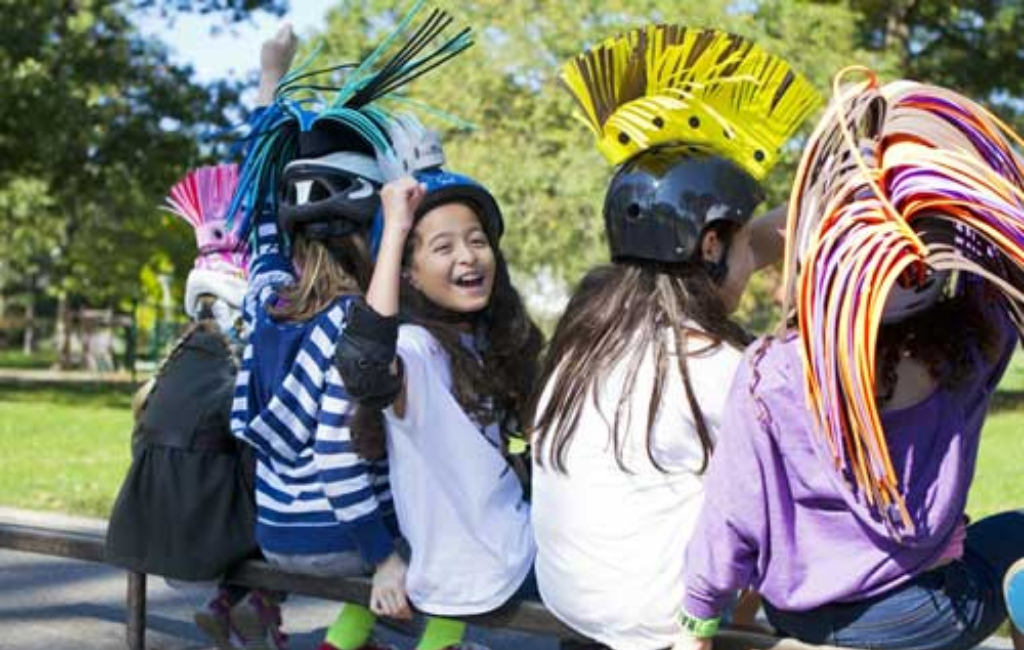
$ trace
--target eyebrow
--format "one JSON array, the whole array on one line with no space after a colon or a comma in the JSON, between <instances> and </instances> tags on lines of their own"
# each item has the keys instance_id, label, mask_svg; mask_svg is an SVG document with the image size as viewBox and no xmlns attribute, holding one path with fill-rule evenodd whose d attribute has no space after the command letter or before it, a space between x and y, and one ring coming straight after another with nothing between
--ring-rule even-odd
<instances>
[{"instance_id":1,"label":"eyebrow","mask_svg":"<svg viewBox=\"0 0 1024 650\"><path fill-rule=\"evenodd\" d=\"M433 245L438 240L445 237L470 236L479 232L480 233L486 235L486 233L480 224L473 224L470 228L463 232L459 232L451 230L443 230L436 233L429 238L425 243L429 246Z\"/></svg>"}]
</instances>

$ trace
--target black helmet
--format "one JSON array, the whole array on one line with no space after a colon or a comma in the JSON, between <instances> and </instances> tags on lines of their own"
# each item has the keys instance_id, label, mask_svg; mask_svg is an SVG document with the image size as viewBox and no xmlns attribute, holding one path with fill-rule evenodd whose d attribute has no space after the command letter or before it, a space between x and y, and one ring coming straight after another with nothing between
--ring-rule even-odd
<instances>
[{"instance_id":1,"label":"black helmet","mask_svg":"<svg viewBox=\"0 0 1024 650\"><path fill-rule=\"evenodd\" d=\"M758 182L740 167L724 158L692 152L679 147L663 147L642 152L622 165L611 182L604 204L604 218L613 260L636 259L672 263L691 260L705 228L715 223L728 222L743 225L749 220L754 209L765 198Z\"/></svg>"},{"instance_id":2,"label":"black helmet","mask_svg":"<svg viewBox=\"0 0 1024 650\"><path fill-rule=\"evenodd\" d=\"M301 230L306 236L315 239L325 239L368 230L380 205L379 191L384 180L380 167L371 147L346 129L329 126L300 133L298 158L287 164L282 172L278 205L278 218L281 229L289 235Z\"/></svg>"}]
</instances>

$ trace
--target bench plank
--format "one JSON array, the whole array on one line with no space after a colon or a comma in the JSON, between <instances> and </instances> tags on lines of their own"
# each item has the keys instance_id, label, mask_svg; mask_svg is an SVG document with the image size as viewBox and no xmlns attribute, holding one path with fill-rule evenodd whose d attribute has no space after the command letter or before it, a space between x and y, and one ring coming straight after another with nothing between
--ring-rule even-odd
<instances>
[{"instance_id":1,"label":"bench plank","mask_svg":"<svg viewBox=\"0 0 1024 650\"><path fill-rule=\"evenodd\" d=\"M98 520L81 520L4 508L0 508L0 548L100 563L106 563L104 557L106 522ZM244 563L230 571L224 578L229 582L251 587L282 591L335 601L368 602L371 584L369 577L325 578L285 572L263 561L252 560ZM487 614L460 618L473 625L554 636L563 640L578 640L579 636L550 613L539 601L524 601ZM821 646L810 646L791 639L781 639L764 633L726 628L715 639L715 650L839 650ZM128 571L126 633L128 645L132 650L143 650L145 639L146 597L146 575Z\"/></svg>"}]
</instances>

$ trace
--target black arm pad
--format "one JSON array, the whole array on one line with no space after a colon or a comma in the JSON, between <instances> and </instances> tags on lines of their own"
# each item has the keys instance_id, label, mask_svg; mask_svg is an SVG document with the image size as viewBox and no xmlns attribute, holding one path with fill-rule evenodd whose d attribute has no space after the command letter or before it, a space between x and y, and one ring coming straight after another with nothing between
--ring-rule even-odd
<instances>
[{"instance_id":1,"label":"black arm pad","mask_svg":"<svg viewBox=\"0 0 1024 650\"><path fill-rule=\"evenodd\" d=\"M356 299L351 303L347 314L346 325L336 349L335 362L350 397L361 404L373 409L383 409L389 406L399 394L403 385L402 365L398 363L398 372L393 372L392 367L395 360L398 328L398 317L382 317L361 299Z\"/></svg>"}]
</instances>

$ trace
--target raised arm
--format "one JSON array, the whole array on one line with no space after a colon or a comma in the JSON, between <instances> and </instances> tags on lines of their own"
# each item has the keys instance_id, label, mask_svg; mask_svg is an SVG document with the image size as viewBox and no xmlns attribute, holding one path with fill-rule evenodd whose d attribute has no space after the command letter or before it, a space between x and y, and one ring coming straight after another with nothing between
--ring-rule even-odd
<instances>
[{"instance_id":1,"label":"raised arm","mask_svg":"<svg viewBox=\"0 0 1024 650\"><path fill-rule=\"evenodd\" d=\"M784 237L788 208L788 203L783 203L751 221L750 225L751 231L750 241L754 256L755 268L760 269L773 264L782 259L786 242Z\"/></svg>"},{"instance_id":2,"label":"raised arm","mask_svg":"<svg viewBox=\"0 0 1024 650\"><path fill-rule=\"evenodd\" d=\"M267 106L272 103L277 85L287 72L290 67L297 48L297 39L290 24L285 22L273 36L262 44L260 57L261 67L261 73L256 103L257 107Z\"/></svg>"},{"instance_id":3,"label":"raised arm","mask_svg":"<svg viewBox=\"0 0 1024 650\"><path fill-rule=\"evenodd\" d=\"M402 259L408 237L413 225L415 212L425 193L425 188L412 177L404 177L386 184L381 192L385 225L379 251L369 289L365 301L354 301L348 315L348 321L337 351L337 364L349 395L357 401L372 408L382 409L392 405L397 416L404 417L404 377L396 356L399 299Z\"/></svg>"}]
</instances>

